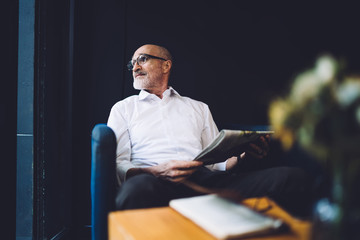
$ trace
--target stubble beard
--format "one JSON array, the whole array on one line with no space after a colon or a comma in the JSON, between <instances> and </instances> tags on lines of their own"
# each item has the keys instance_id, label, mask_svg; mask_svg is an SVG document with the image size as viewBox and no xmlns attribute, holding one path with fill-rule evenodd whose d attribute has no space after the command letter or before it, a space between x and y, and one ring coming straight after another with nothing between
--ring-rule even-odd
<instances>
[{"instance_id":1,"label":"stubble beard","mask_svg":"<svg viewBox=\"0 0 360 240\"><path fill-rule=\"evenodd\" d=\"M154 79L158 79L160 76L158 76L155 74L152 75L152 79L149 75L146 74L146 75L136 77L135 79L134 77L133 85L134 89L141 90L151 89L154 88L159 87L159 82Z\"/></svg>"},{"instance_id":2,"label":"stubble beard","mask_svg":"<svg viewBox=\"0 0 360 240\"><path fill-rule=\"evenodd\" d=\"M149 80L146 76L146 78L139 79L139 77L138 77L134 79L133 84L134 89L141 90L149 88L151 85Z\"/></svg>"}]
</instances>

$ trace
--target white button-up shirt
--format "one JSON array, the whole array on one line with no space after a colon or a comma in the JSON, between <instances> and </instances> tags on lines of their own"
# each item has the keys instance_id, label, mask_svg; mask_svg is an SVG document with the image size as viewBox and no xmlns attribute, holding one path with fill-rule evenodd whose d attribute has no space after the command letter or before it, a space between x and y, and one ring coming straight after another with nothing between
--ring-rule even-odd
<instances>
[{"instance_id":1,"label":"white button-up shirt","mask_svg":"<svg viewBox=\"0 0 360 240\"><path fill-rule=\"evenodd\" d=\"M171 87L163 93L163 98L161 99L155 95L142 90L139 95L131 96L123 100L116 103L112 108L109 116L107 125L113 130L116 136L117 146L116 157L117 171L120 182L124 181L126 173L130 168L154 166L172 160L186 160L191 161L217 136L218 130L214 122L210 111L207 105L201 102L185 97L181 96ZM225 170L225 161L210 167L217 170Z\"/></svg>"}]
</instances>

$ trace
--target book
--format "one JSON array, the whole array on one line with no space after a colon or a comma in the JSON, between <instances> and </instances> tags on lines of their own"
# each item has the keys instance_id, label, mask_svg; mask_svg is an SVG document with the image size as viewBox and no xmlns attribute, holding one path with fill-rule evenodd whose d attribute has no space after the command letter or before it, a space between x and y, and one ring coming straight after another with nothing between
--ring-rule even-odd
<instances>
[{"instance_id":1,"label":"book","mask_svg":"<svg viewBox=\"0 0 360 240\"><path fill-rule=\"evenodd\" d=\"M222 198L214 194L211 194L194 197L170 200L170 207L184 216L213 236L218 239L226 239L256 236L277 231L285 224L282 220L272 218L257 212L244 205Z\"/></svg>"},{"instance_id":2,"label":"book","mask_svg":"<svg viewBox=\"0 0 360 240\"><path fill-rule=\"evenodd\" d=\"M205 165L212 164L225 161L227 159L234 156L239 156L243 151L243 147L250 142L254 142L261 136L269 135L274 133L274 131L258 131L238 130L234 130L222 129L219 133L215 139L205 148L196 156L194 160L202 161Z\"/></svg>"}]
</instances>

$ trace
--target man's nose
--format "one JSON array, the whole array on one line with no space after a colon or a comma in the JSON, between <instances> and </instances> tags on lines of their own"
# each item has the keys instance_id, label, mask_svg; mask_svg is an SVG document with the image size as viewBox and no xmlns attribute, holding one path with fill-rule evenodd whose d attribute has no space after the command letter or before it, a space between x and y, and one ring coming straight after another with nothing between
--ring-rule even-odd
<instances>
[{"instance_id":1,"label":"man's nose","mask_svg":"<svg viewBox=\"0 0 360 240\"><path fill-rule=\"evenodd\" d=\"M138 71L136 70L142 67L137 63L137 62L136 60L133 66L133 70L132 68L133 72L134 72Z\"/></svg>"}]
</instances>

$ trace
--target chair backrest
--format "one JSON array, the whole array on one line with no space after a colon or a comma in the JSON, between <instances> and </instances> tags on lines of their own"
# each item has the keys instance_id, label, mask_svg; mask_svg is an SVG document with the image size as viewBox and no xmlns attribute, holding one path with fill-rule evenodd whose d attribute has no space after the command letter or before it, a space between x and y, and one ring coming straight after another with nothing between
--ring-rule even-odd
<instances>
[{"instance_id":1,"label":"chair backrest","mask_svg":"<svg viewBox=\"0 0 360 240\"><path fill-rule=\"evenodd\" d=\"M116 155L116 140L114 132L105 124L97 124L93 129L92 133L91 150L92 150L91 157L91 206L92 214L91 212L92 230L92 240L100 240L108 239L108 213L116 208L115 207L116 177L116 165L115 161Z\"/></svg>"}]
</instances>

